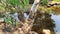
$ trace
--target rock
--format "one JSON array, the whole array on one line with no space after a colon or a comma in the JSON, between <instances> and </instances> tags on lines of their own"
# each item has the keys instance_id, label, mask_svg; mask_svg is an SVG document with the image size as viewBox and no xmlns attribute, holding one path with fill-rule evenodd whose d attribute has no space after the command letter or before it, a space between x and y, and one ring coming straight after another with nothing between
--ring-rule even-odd
<instances>
[{"instance_id":1,"label":"rock","mask_svg":"<svg viewBox=\"0 0 60 34\"><path fill-rule=\"evenodd\" d=\"M4 22L4 18L0 18L0 23L3 22Z\"/></svg>"}]
</instances>

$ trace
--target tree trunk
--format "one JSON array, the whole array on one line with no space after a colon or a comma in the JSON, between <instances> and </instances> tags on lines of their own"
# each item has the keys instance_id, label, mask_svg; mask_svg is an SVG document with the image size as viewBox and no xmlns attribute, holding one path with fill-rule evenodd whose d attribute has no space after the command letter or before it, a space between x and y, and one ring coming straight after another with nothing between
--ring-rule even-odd
<instances>
[{"instance_id":1,"label":"tree trunk","mask_svg":"<svg viewBox=\"0 0 60 34\"><path fill-rule=\"evenodd\" d=\"M35 0L31 8L31 12L32 11L36 12L39 5L40 0Z\"/></svg>"}]
</instances>

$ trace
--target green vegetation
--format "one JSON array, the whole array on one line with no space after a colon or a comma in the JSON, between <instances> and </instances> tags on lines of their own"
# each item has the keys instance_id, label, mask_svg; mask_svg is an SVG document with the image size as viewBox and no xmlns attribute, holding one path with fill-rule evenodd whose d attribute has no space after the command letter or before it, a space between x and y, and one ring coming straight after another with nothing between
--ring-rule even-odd
<instances>
[{"instance_id":1,"label":"green vegetation","mask_svg":"<svg viewBox=\"0 0 60 34\"><path fill-rule=\"evenodd\" d=\"M60 0L55 0L53 1L60 2Z\"/></svg>"},{"instance_id":2,"label":"green vegetation","mask_svg":"<svg viewBox=\"0 0 60 34\"><path fill-rule=\"evenodd\" d=\"M5 23L7 24L16 25L17 23L15 16L10 15L6 14L5 15Z\"/></svg>"},{"instance_id":3,"label":"green vegetation","mask_svg":"<svg viewBox=\"0 0 60 34\"><path fill-rule=\"evenodd\" d=\"M0 0L0 11L1 13L0 13L0 16L1 18L4 18L5 25L7 26L6 24L8 24L9 25L10 24L10 27L11 25L14 25L14 26L18 25L17 28L19 28L22 27L23 24L23 27L24 27L24 25L28 24L27 25L30 25L30 22L33 21L34 18L34 23L33 23L32 29L30 28L32 30L38 33L38 34L41 34L42 29L49 29L54 32L54 27L55 27L54 21L51 19L51 16L50 13L52 13L53 11L57 12L57 11L60 12L60 9L59 9L60 7L58 7L56 6L54 7L53 5L52 7L47 7L47 5L49 1L48 0L42 0L42 4L38 7L38 9L36 13L34 14L34 12L32 11L31 14L29 14L30 12L27 11L30 11L29 8L31 8L31 6L32 4L29 4L29 2L33 3L33 0L30 1L30 0ZM16 16L14 16L15 13L18 13L18 16L17 17L19 18L20 22L22 22L22 24L21 24L17 22L16 18L15 18ZM29 15L29 19L25 19L24 15L23 15L25 12L24 11L26 11L26 13ZM53 0L54 1L60 2L60 0ZM32 19L30 18L31 15L33 18ZM25 9L28 9L28 10ZM10 12L10 13L7 13ZM28 27L28 26L25 26ZM32 1L32 2L31 1ZM33 13L33 14L32 13ZM27 22L27 23L26 23ZM17 24L18 23L18 24ZM26 24L25 24L26 23ZM18 24L19 24L19 25ZM21 26L20 26L21 25Z\"/></svg>"},{"instance_id":4,"label":"green vegetation","mask_svg":"<svg viewBox=\"0 0 60 34\"><path fill-rule=\"evenodd\" d=\"M2 0L0 1L0 10L2 9L2 10L4 9L5 11L14 11L19 7L22 9L23 12L26 8L29 8L29 0L6 0L4 1L4 0ZM28 7L27 7L28 6ZM2 8L3 8L3 9Z\"/></svg>"},{"instance_id":5,"label":"green vegetation","mask_svg":"<svg viewBox=\"0 0 60 34\"><path fill-rule=\"evenodd\" d=\"M49 0L41 0L43 1L43 5L47 5L48 1Z\"/></svg>"},{"instance_id":6,"label":"green vegetation","mask_svg":"<svg viewBox=\"0 0 60 34\"><path fill-rule=\"evenodd\" d=\"M1 12L5 12L6 13L7 12L17 13L18 12L18 8L20 7L22 11L22 12L25 11L26 8L29 8L29 0L0 0L0 10ZM5 22L9 24L13 24L16 25L16 19L15 19L15 16L10 16L8 14L5 14ZM28 6L28 7L27 6Z\"/></svg>"}]
</instances>

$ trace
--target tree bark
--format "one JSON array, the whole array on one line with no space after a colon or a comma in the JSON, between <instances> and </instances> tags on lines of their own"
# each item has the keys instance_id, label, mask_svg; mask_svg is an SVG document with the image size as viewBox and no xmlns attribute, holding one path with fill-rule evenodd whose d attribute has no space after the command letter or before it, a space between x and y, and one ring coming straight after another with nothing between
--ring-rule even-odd
<instances>
[{"instance_id":1,"label":"tree bark","mask_svg":"<svg viewBox=\"0 0 60 34\"><path fill-rule=\"evenodd\" d=\"M32 11L36 12L39 5L40 0L35 0L31 8L31 12Z\"/></svg>"}]
</instances>

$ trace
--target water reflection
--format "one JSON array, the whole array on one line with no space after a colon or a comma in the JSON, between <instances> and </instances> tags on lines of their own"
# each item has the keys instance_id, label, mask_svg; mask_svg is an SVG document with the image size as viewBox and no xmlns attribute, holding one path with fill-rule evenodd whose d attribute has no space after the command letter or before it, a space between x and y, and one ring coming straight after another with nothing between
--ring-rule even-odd
<instances>
[{"instance_id":1,"label":"water reflection","mask_svg":"<svg viewBox=\"0 0 60 34\"><path fill-rule=\"evenodd\" d=\"M60 32L60 15L53 15L53 13L51 17L55 22L56 28L55 27L55 32Z\"/></svg>"}]
</instances>

